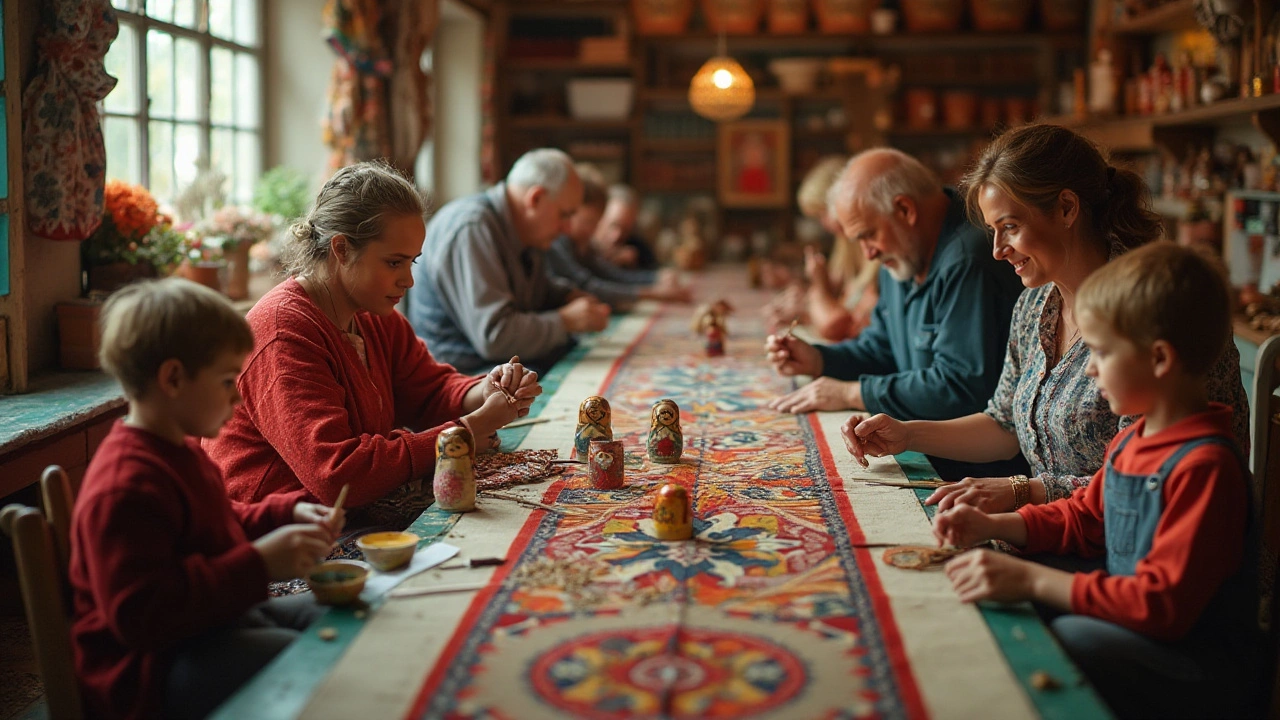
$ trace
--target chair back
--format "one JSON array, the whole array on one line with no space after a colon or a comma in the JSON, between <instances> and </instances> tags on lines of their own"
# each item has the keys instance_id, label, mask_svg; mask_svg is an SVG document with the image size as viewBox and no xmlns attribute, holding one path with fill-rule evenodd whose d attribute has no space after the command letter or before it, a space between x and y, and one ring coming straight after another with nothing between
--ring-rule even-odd
<instances>
[{"instance_id":1,"label":"chair back","mask_svg":"<svg viewBox=\"0 0 1280 720\"><path fill-rule=\"evenodd\" d=\"M1272 336L1261 345L1257 353L1252 397L1250 469L1253 477L1253 520L1259 544L1259 561L1258 574L1260 594L1258 621L1268 643L1264 657L1276 665L1271 670L1268 716L1280 718L1280 662L1275 661L1280 655L1280 592L1277 587L1277 578L1280 573L1280 397L1275 394L1280 381L1280 336Z\"/></svg>"},{"instance_id":2,"label":"chair back","mask_svg":"<svg viewBox=\"0 0 1280 720\"><path fill-rule=\"evenodd\" d=\"M37 509L18 504L10 504L0 510L0 530L12 540L25 612L50 718L55 720L84 717L81 695L76 677L71 639L68 584L70 512L74 488L60 466L49 466L42 475L42 487L49 516Z\"/></svg>"}]
</instances>

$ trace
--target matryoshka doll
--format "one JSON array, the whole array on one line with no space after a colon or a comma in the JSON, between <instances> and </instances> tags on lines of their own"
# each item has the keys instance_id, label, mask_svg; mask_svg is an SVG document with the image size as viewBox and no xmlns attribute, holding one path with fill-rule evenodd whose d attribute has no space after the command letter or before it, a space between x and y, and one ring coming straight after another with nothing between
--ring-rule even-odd
<instances>
[{"instance_id":1,"label":"matryoshka doll","mask_svg":"<svg viewBox=\"0 0 1280 720\"><path fill-rule=\"evenodd\" d=\"M450 427L441 432L437 440L437 453L433 485L436 506L441 509L452 512L468 512L475 509L476 491L473 446L473 439L469 430L463 427Z\"/></svg>"},{"instance_id":2,"label":"matryoshka doll","mask_svg":"<svg viewBox=\"0 0 1280 720\"><path fill-rule=\"evenodd\" d=\"M648 435L647 448L649 458L652 462L671 464L679 462L683 448L683 437L680 422L680 410L672 399L662 399L653 405L651 412L651 428Z\"/></svg>"},{"instance_id":3,"label":"matryoshka doll","mask_svg":"<svg viewBox=\"0 0 1280 720\"><path fill-rule=\"evenodd\" d=\"M611 409L607 400L600 396L590 396L583 401L580 406L578 423L575 432L574 446L578 458L584 460L588 457L589 444L591 440L612 440L613 436L611 424Z\"/></svg>"},{"instance_id":4,"label":"matryoshka doll","mask_svg":"<svg viewBox=\"0 0 1280 720\"><path fill-rule=\"evenodd\" d=\"M673 483L666 483L658 490L652 518L654 523L656 537L660 540L686 540L693 537L692 511L689 493L683 486Z\"/></svg>"}]
</instances>

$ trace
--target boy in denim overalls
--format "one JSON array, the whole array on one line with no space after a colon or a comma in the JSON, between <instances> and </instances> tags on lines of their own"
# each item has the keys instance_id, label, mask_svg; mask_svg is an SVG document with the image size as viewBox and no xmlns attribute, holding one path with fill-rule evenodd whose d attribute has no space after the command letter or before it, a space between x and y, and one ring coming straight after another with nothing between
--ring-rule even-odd
<instances>
[{"instance_id":1,"label":"boy in denim overalls","mask_svg":"<svg viewBox=\"0 0 1280 720\"><path fill-rule=\"evenodd\" d=\"M962 504L936 516L935 533L940 542L962 547L990 539L1004 540L1026 552L1105 557L1105 571L1071 573L989 550L971 551L948 564L946 571L962 600L1033 601L1065 613L1052 621L1051 630L1119 716L1238 716L1250 712L1253 633L1249 576L1253 569L1246 540L1250 497L1247 467L1231 439L1231 407L1208 402L1204 376L1230 340L1229 292L1221 273L1194 252L1169 243L1157 242L1124 255L1099 269L1081 285L1075 304L1077 322L1091 353L1088 372L1115 414L1143 416L1112 439L1105 464L1089 486L1048 505L1027 505L1016 512L989 515Z\"/></svg>"}]
</instances>

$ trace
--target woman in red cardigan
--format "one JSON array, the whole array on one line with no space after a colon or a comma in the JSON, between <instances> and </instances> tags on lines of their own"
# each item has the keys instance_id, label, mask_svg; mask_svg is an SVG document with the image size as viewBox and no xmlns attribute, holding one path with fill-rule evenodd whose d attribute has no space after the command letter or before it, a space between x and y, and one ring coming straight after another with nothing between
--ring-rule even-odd
<instances>
[{"instance_id":1,"label":"woman in red cardigan","mask_svg":"<svg viewBox=\"0 0 1280 720\"><path fill-rule=\"evenodd\" d=\"M350 484L347 506L358 507L379 500L397 488L433 474L436 439L442 429L461 424L473 433L477 451L497 446L497 430L523 414L541 390L536 373L524 370L517 359L493 369L485 382L436 362L395 306L414 282L410 270L424 243L426 203L417 189L387 164L363 163L339 170L322 188L309 215L291 227L284 262L291 277L264 296L246 316L257 340L238 383L243 400L218 438L204 441L209 455L221 466L231 498L247 503L275 494L293 493L332 505L343 485Z\"/></svg>"}]
</instances>

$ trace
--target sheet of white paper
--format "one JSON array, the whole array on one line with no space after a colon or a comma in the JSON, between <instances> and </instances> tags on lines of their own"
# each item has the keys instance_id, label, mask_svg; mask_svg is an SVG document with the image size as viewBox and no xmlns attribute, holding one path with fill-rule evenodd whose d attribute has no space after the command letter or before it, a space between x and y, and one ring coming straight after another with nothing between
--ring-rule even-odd
<instances>
[{"instance_id":1,"label":"sheet of white paper","mask_svg":"<svg viewBox=\"0 0 1280 720\"><path fill-rule=\"evenodd\" d=\"M408 566L392 572L384 572L374 571L370 576L360 597L365 603L370 603L410 577L443 563L458 554L459 548L442 542L438 542L416 551Z\"/></svg>"}]
</instances>

